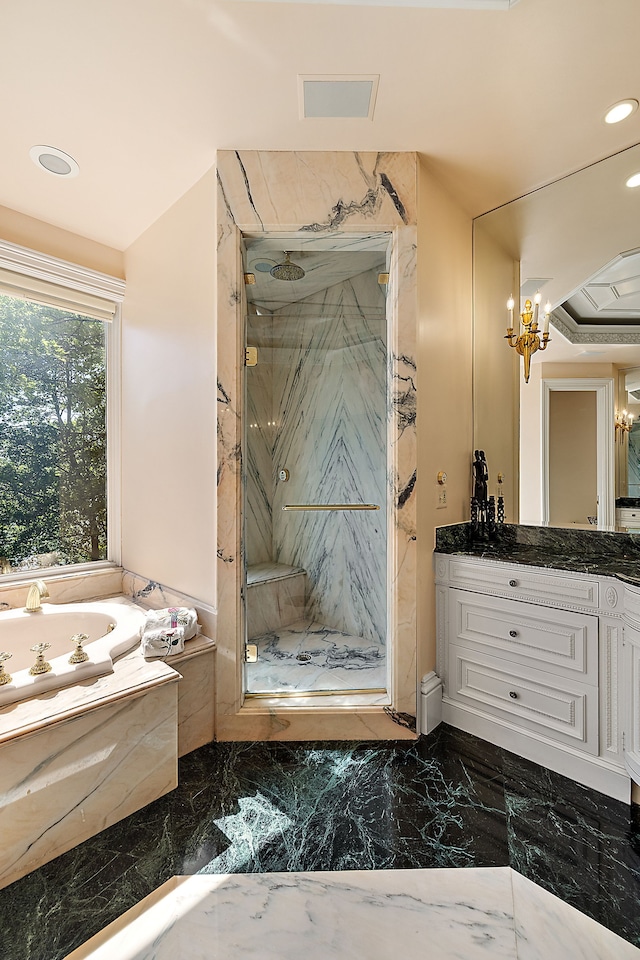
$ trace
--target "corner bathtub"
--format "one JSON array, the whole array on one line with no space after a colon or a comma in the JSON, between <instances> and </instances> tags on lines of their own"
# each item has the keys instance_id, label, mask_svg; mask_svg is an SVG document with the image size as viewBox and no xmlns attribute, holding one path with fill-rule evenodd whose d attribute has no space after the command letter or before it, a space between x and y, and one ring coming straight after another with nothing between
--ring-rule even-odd
<instances>
[{"instance_id":1,"label":"corner bathtub","mask_svg":"<svg viewBox=\"0 0 640 960\"><path fill-rule=\"evenodd\" d=\"M133 649L138 642L145 612L130 604L106 600L65 604L43 603L40 611L28 613L22 609L13 609L0 613L0 650L10 652L13 656L4 662L5 673L10 674L13 681L0 687L0 708L10 703L30 698L89 678L113 672L113 659ZM47 673L31 677L29 671L37 656L29 648L40 642L52 644L43 654L53 669ZM67 661L76 648L70 638L77 633L85 633L90 638L82 645L90 659L81 664L73 665Z\"/></svg>"}]
</instances>

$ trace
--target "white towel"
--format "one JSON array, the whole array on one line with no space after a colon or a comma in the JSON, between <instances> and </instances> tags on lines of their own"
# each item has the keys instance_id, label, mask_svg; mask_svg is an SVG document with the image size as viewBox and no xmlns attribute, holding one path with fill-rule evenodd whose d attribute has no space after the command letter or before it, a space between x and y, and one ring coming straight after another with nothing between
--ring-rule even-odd
<instances>
[{"instance_id":1,"label":"white towel","mask_svg":"<svg viewBox=\"0 0 640 960\"><path fill-rule=\"evenodd\" d=\"M188 640L194 637L200 628L195 609L183 607L171 607L147 611L146 620L141 632L143 636L149 629L182 627L184 631L184 640Z\"/></svg>"},{"instance_id":2,"label":"white towel","mask_svg":"<svg viewBox=\"0 0 640 960\"><path fill-rule=\"evenodd\" d=\"M144 630L141 643L144 658L167 657L182 652L184 648L184 629L180 626L172 628L161 627Z\"/></svg>"}]
</instances>

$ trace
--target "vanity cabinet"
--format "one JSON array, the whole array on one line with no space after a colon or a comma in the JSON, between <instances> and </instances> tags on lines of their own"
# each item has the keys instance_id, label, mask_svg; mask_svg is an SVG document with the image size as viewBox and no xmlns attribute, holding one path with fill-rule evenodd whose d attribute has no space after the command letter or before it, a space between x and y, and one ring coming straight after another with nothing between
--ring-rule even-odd
<instances>
[{"instance_id":1,"label":"vanity cabinet","mask_svg":"<svg viewBox=\"0 0 640 960\"><path fill-rule=\"evenodd\" d=\"M625 587L625 633L622 668L628 693L624 707L624 726L623 749L625 766L636 783L640 784L640 588Z\"/></svg>"},{"instance_id":2,"label":"vanity cabinet","mask_svg":"<svg viewBox=\"0 0 640 960\"><path fill-rule=\"evenodd\" d=\"M436 585L438 673L443 683L442 720L628 803L631 783L624 764L618 666L622 651L624 587L611 579L461 556L435 554ZM640 591L638 595L638 660L635 668L640 670ZM640 729L638 725L638 761L640 762Z\"/></svg>"}]
</instances>

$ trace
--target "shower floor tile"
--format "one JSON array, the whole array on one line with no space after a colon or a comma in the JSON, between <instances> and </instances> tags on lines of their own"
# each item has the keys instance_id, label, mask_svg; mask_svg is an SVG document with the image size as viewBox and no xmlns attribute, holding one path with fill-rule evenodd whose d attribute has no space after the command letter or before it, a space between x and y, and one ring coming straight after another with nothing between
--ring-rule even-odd
<instances>
[{"instance_id":1,"label":"shower floor tile","mask_svg":"<svg viewBox=\"0 0 640 960\"><path fill-rule=\"evenodd\" d=\"M258 647L258 662L245 665L247 693L259 693L366 690L386 688L386 661L384 648L322 624L307 620L300 620L280 630L252 640Z\"/></svg>"}]
</instances>

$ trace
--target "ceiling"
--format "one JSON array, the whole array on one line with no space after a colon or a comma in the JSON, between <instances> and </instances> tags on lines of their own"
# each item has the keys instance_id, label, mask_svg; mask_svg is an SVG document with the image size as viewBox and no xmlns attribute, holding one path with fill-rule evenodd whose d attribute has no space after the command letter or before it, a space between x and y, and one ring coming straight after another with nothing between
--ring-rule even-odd
<instances>
[{"instance_id":1,"label":"ceiling","mask_svg":"<svg viewBox=\"0 0 640 960\"><path fill-rule=\"evenodd\" d=\"M476 241L486 233L521 265L521 296L532 298L539 289L543 302L549 300L552 306L553 346L534 357L534 363L569 361L611 363L632 366L640 364L640 189L626 187L626 179L640 169L640 145L635 145L475 219Z\"/></svg>"},{"instance_id":2,"label":"ceiling","mask_svg":"<svg viewBox=\"0 0 640 960\"><path fill-rule=\"evenodd\" d=\"M639 0L520 0L509 9L458 9L389 5L241 2L217 0L2 0L0 78L4 93L0 204L123 251L214 164L216 149L416 151L473 217L640 140L640 110L625 122L609 127L601 121L606 108L622 98L640 98L637 46L640 24ZM380 75L373 119L300 119L298 98L299 75ZM40 171L28 157L34 143L66 150L79 163L80 175L66 180Z\"/></svg>"}]
</instances>

